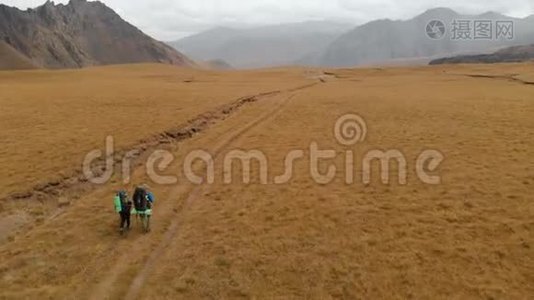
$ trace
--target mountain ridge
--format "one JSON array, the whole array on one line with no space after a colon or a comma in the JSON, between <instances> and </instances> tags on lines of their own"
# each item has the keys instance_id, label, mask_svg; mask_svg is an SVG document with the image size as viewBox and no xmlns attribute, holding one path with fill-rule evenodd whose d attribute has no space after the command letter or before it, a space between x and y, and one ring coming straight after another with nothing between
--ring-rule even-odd
<instances>
[{"instance_id":1,"label":"mountain ridge","mask_svg":"<svg viewBox=\"0 0 534 300\"><path fill-rule=\"evenodd\" d=\"M285 39L266 38L261 29L290 28L294 23L266 26L261 26L257 28L237 29L226 27L217 27L169 44L188 55L200 60L224 59L236 68L249 68L288 65L305 65L335 67L345 67L371 65L386 65L398 61L417 61L423 64L440 57L474 53L489 53L505 47L534 43L534 14L523 19L510 17L493 11L489 11L478 15L461 14L450 8L438 7L427 10L412 18L403 20L383 19L374 20L357 26L348 26L334 34L327 35L315 34L314 42L299 44L295 41L305 41L314 30L308 30L308 34L296 33L293 38ZM516 35L512 41L493 40L489 41L453 41L450 32L453 20L463 18L474 19L511 20L515 22ZM444 38L435 40L426 35L426 26L432 20L442 20L449 31ZM282 29L273 32L280 32L280 36L289 34ZM306 27L314 22L300 22ZM280 59L273 59L267 56L278 56ZM297 54L291 50L300 49ZM280 49L287 49L283 53Z\"/></svg>"},{"instance_id":2,"label":"mountain ridge","mask_svg":"<svg viewBox=\"0 0 534 300\"><path fill-rule=\"evenodd\" d=\"M442 58L430 61L429 65L454 64L466 64L489 63L503 63L522 62L529 61L534 59L534 44L530 45L516 46L505 48L490 54L468 55L463 55L451 57Z\"/></svg>"},{"instance_id":3,"label":"mountain ridge","mask_svg":"<svg viewBox=\"0 0 534 300\"><path fill-rule=\"evenodd\" d=\"M202 61L211 60L223 60L237 68L249 68L270 67L280 65L288 65L300 60L305 60L306 57L321 51L336 37L352 27L352 25L341 23L325 21L309 21L305 22L298 22L239 29L227 27L216 27L192 36L168 43L175 48L196 60Z\"/></svg>"},{"instance_id":4,"label":"mountain ridge","mask_svg":"<svg viewBox=\"0 0 534 300\"><path fill-rule=\"evenodd\" d=\"M396 59L430 58L465 53L486 52L509 46L515 46L534 42L534 18L529 17L521 19L510 17L490 11L480 15L463 15L449 8L430 9L415 17L407 20L395 20L385 19L372 21L357 27L339 37L329 45L318 60L320 65L334 67L346 67L370 64L379 64ZM511 41L494 39L488 40L453 40L451 33L451 25L455 19L480 20L488 20L492 21L503 20L514 21L514 28L516 36ZM426 27L429 22L435 20L442 21L448 30L442 39L433 39L426 35Z\"/></svg>"},{"instance_id":5,"label":"mountain ridge","mask_svg":"<svg viewBox=\"0 0 534 300\"><path fill-rule=\"evenodd\" d=\"M46 68L77 68L98 65L150 62L174 64L184 66L191 66L195 63L171 47L150 37L134 26L121 18L115 11L98 1L72 0L67 4L59 4L49 1L40 6L23 10L5 5L0 5L0 41L4 42L24 56L30 59L35 66Z\"/></svg>"}]
</instances>

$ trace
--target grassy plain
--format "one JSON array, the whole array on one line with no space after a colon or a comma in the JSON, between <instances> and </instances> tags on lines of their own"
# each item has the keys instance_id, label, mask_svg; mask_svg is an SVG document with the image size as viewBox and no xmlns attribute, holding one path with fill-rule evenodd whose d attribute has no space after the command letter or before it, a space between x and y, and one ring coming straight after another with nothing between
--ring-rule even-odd
<instances>
[{"instance_id":1,"label":"grassy plain","mask_svg":"<svg viewBox=\"0 0 534 300\"><path fill-rule=\"evenodd\" d=\"M163 173L178 175L178 185L151 184L143 168L135 169L131 184L149 182L157 198L152 233L142 234L136 224L126 239L117 234L117 217L112 209L112 192L121 187L119 179L78 196L56 214L44 216L21 227L0 245L0 296L5 298L64 297L90 298L277 299L379 299L432 298L519 299L534 298L534 84L533 64L490 65L411 68L322 70L312 69L284 69L220 72L194 71L154 65L143 65L97 68L78 71L33 71L0 73L1 176L0 183L4 195L32 188L37 182L50 180L60 172L67 173L78 167L84 154L95 147L102 147L106 134L115 136L118 148L126 148L142 139L177 126L240 97L274 91L281 92L261 96L201 132L166 149L172 151L176 159ZM376 172L371 185L361 183L361 157L371 149L400 149L407 159L408 181L405 186L394 183L382 185ZM253 164L252 184L245 184L235 176L233 183L224 185L221 163L227 153L234 149L260 150L268 157L269 185L259 183L257 164ZM181 172L185 155L198 148L212 153L215 163L215 184L197 186L187 182ZM355 112L364 118L369 129L366 140L352 148L337 143L332 130L338 117ZM310 142L335 151L336 178L326 185L317 184L310 175L309 152ZM415 158L426 149L438 149L446 158L436 173L443 179L440 185L424 185L415 174ZM284 173L284 158L289 151L303 149L306 157L295 163L293 177L287 184L275 185L272 177ZM345 183L344 153L348 150L355 151L354 184ZM37 203L13 206L4 202L3 218L33 210ZM329 165L321 163L322 172Z\"/></svg>"}]
</instances>

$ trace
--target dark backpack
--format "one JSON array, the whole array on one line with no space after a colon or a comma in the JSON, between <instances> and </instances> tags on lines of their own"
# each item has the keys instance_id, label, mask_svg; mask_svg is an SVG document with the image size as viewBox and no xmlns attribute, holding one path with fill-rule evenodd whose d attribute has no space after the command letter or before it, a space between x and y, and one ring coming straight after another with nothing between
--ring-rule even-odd
<instances>
[{"instance_id":1,"label":"dark backpack","mask_svg":"<svg viewBox=\"0 0 534 300\"><path fill-rule=\"evenodd\" d=\"M146 211L147 209L146 190L142 189L144 188L136 188L133 197L133 201L136 211Z\"/></svg>"},{"instance_id":2,"label":"dark backpack","mask_svg":"<svg viewBox=\"0 0 534 300\"><path fill-rule=\"evenodd\" d=\"M124 191L120 191L118 195L120 199L121 205L121 207L125 207L128 201L127 193Z\"/></svg>"}]
</instances>

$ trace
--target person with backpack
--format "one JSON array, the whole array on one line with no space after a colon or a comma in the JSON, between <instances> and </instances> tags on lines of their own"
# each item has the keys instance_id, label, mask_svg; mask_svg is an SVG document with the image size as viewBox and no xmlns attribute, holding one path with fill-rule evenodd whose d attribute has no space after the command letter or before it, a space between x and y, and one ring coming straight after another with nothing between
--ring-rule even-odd
<instances>
[{"instance_id":1,"label":"person with backpack","mask_svg":"<svg viewBox=\"0 0 534 300\"><path fill-rule=\"evenodd\" d=\"M120 229L121 233L127 230L129 230L130 226L130 219L132 207L132 202L128 200L128 195L126 191L122 190L116 194L114 201L115 209L118 214L119 212L120 220Z\"/></svg>"},{"instance_id":2,"label":"person with backpack","mask_svg":"<svg viewBox=\"0 0 534 300\"><path fill-rule=\"evenodd\" d=\"M150 218L152 214L152 210L153 204L155 199L153 194L148 191L148 187L146 185L142 185L135 188L133 196L133 203L135 210L135 214L141 219L144 231L149 233L150 229Z\"/></svg>"}]
</instances>

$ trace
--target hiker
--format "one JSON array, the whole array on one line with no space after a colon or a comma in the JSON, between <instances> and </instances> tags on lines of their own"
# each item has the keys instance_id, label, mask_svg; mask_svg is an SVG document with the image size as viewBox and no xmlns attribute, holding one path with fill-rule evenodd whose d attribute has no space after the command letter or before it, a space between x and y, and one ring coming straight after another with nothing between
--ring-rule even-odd
<instances>
[{"instance_id":1,"label":"hiker","mask_svg":"<svg viewBox=\"0 0 534 300\"><path fill-rule=\"evenodd\" d=\"M134 212L138 217L141 221L145 232L150 232L150 218L152 214L152 210L153 204L155 199L153 194L148 191L148 185L143 185L135 188L133 196Z\"/></svg>"},{"instance_id":2,"label":"hiker","mask_svg":"<svg viewBox=\"0 0 534 300\"><path fill-rule=\"evenodd\" d=\"M126 229L127 231L130 227L130 218L132 206L132 202L128 200L128 195L126 191L122 190L116 194L114 201L115 207L116 212L120 214L120 231L122 232Z\"/></svg>"}]
</instances>

